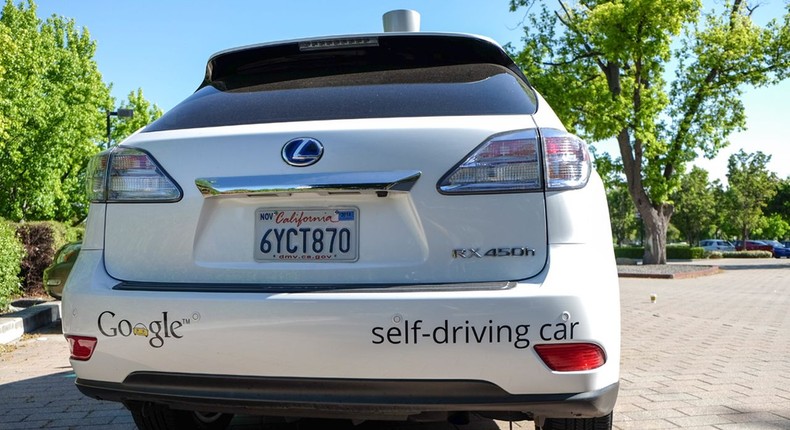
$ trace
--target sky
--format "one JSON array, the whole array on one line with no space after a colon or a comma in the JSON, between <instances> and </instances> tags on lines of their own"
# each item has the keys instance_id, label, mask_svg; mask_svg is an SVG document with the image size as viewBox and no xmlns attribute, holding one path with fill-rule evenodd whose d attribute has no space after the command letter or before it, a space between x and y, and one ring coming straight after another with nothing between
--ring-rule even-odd
<instances>
[{"instance_id":1,"label":"sky","mask_svg":"<svg viewBox=\"0 0 790 430\"><path fill-rule=\"evenodd\" d=\"M488 36L503 45L509 43L518 48L522 46L524 9L510 13L507 0L357 0L343 1L307 0L295 1L247 0L143 0L110 2L105 0L36 0L37 14L42 19L54 14L74 19L78 26L86 27L98 45L95 57L105 82L112 83L112 93L118 103L130 93L141 87L146 98L166 111L191 94L202 80L207 59L214 53L228 48L266 42L328 35L381 32L383 13L396 9L414 9L421 13L421 31L473 33ZM748 153L760 151L773 156L768 168L782 178L790 177L790 79L772 87L746 90L743 98L747 116L747 130L730 136L731 144L712 160L698 159L696 164L710 172L711 179L726 179L728 156L742 149ZM760 6L753 16L759 24L783 14L784 0L760 0ZM599 150L619 154L615 144L597 143ZM721 4L724 0L706 0L705 4L710 7Z\"/></svg>"}]
</instances>

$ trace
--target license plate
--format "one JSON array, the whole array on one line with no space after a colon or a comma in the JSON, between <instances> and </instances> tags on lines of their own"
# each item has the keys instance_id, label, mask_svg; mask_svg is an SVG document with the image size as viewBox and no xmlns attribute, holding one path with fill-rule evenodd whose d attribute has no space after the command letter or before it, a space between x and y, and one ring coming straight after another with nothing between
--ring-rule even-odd
<instances>
[{"instance_id":1,"label":"license plate","mask_svg":"<svg viewBox=\"0 0 790 430\"><path fill-rule=\"evenodd\" d=\"M254 258L258 261L305 262L352 262L358 260L358 224L359 212L357 208L305 209L270 209L260 208L255 211L255 241Z\"/></svg>"}]
</instances>

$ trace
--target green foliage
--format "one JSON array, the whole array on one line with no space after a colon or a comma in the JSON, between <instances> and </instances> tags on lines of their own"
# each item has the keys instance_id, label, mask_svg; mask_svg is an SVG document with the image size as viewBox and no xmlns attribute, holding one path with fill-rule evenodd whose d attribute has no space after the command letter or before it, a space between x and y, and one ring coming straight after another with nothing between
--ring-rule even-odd
<instances>
[{"instance_id":1,"label":"green foliage","mask_svg":"<svg viewBox=\"0 0 790 430\"><path fill-rule=\"evenodd\" d=\"M690 173L682 177L680 189L672 196L675 203L675 211L672 218L672 224L680 230L685 240L689 243L697 243L701 238L702 233L707 231L713 221L717 209L713 189L708 179L708 172L695 166Z\"/></svg>"},{"instance_id":2,"label":"green foliage","mask_svg":"<svg viewBox=\"0 0 790 430\"><path fill-rule=\"evenodd\" d=\"M623 242L634 237L636 234L639 223L636 215L636 211L630 196L622 173L622 169L618 162L612 160L608 153L595 156L595 167L604 182L606 190L609 209L611 228L615 241L618 246L622 246Z\"/></svg>"},{"instance_id":3,"label":"green foliage","mask_svg":"<svg viewBox=\"0 0 790 430\"><path fill-rule=\"evenodd\" d=\"M726 2L715 11L703 14L700 0L667 0L633 1L605 0L570 3L559 1L556 10L550 10L544 1L510 0L511 10L528 7L523 51L513 54L516 61L570 129L593 141L616 137L628 190L645 223L647 251L645 256L649 263L661 263L669 221L673 213L673 196L681 185L679 175L700 151L711 157L727 144L727 135L743 128L745 115L740 97L743 87L771 85L785 78L790 70L790 14L763 27L754 24L747 4L741 0ZM672 60L677 66L672 84L665 83L666 67Z\"/></svg>"},{"instance_id":4,"label":"green foliage","mask_svg":"<svg viewBox=\"0 0 790 430\"><path fill-rule=\"evenodd\" d=\"M679 247L667 247L667 258L670 259L683 260L698 259L705 258L705 250L700 247L694 247L683 246Z\"/></svg>"},{"instance_id":5,"label":"green foliage","mask_svg":"<svg viewBox=\"0 0 790 430\"><path fill-rule=\"evenodd\" d=\"M704 249L700 247L678 246L667 247L667 258L670 259L681 260L698 259L705 258L705 253ZM642 258L644 251L644 247L615 247L614 249L616 258L624 258L637 259Z\"/></svg>"},{"instance_id":6,"label":"green foliage","mask_svg":"<svg viewBox=\"0 0 790 430\"><path fill-rule=\"evenodd\" d=\"M771 199L776 193L778 183L774 174L767 169L767 165L772 157L759 151L749 155L741 149L737 154L733 154L728 161L728 176L729 187L725 193L725 198L728 216L739 230L742 239L748 239L751 231L760 225L763 215L763 210Z\"/></svg>"},{"instance_id":7,"label":"green foliage","mask_svg":"<svg viewBox=\"0 0 790 430\"><path fill-rule=\"evenodd\" d=\"M775 213L767 217L762 218L761 226L753 231L756 237L766 239L781 240L790 237L790 225L785 218L780 215Z\"/></svg>"},{"instance_id":8,"label":"green foliage","mask_svg":"<svg viewBox=\"0 0 790 430\"><path fill-rule=\"evenodd\" d=\"M614 247L615 258L641 259L644 253L644 247Z\"/></svg>"},{"instance_id":9,"label":"green foliage","mask_svg":"<svg viewBox=\"0 0 790 430\"><path fill-rule=\"evenodd\" d=\"M777 215L786 222L790 222L790 178L785 179L780 181L777 186L777 193L768 203L767 207L765 209L765 213L772 215Z\"/></svg>"},{"instance_id":10,"label":"green foliage","mask_svg":"<svg viewBox=\"0 0 790 430\"><path fill-rule=\"evenodd\" d=\"M118 109L131 109L134 113L131 118L126 118L118 119L114 122L111 134L113 142L118 143L136 131L162 116L163 112L156 104L153 104L144 97L142 88L138 88L138 90L129 93L128 99L122 102Z\"/></svg>"},{"instance_id":11,"label":"green foliage","mask_svg":"<svg viewBox=\"0 0 790 430\"><path fill-rule=\"evenodd\" d=\"M20 280L19 275L22 261L25 251L16 234L16 228L10 223L0 218L0 311L3 311L7 306L12 298L20 293Z\"/></svg>"},{"instance_id":12,"label":"green foliage","mask_svg":"<svg viewBox=\"0 0 790 430\"><path fill-rule=\"evenodd\" d=\"M90 156L99 150L94 143L101 138L104 127L102 108L111 106L111 98L93 59L96 45L85 28L77 26L74 21L55 16L43 21L37 18L33 0L14 6L11 0L6 0L0 18L0 141L0 215L13 220L38 219L78 220L85 216L82 180L80 174Z\"/></svg>"}]
</instances>

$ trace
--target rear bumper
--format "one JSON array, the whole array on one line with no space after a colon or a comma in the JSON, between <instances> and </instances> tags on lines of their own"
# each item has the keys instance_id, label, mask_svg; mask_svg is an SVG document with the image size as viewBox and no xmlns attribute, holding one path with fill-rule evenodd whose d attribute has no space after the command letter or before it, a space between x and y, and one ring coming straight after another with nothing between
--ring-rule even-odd
<instances>
[{"instance_id":1,"label":"rear bumper","mask_svg":"<svg viewBox=\"0 0 790 430\"><path fill-rule=\"evenodd\" d=\"M81 392L96 399L129 403L141 401L162 403L176 409L281 416L382 419L402 420L423 418L456 412L475 412L494 416L505 414L530 418L537 416L565 418L605 416L613 410L620 385L616 383L598 390L580 393L514 395L489 382L469 380L408 380L257 377L221 375L212 376L174 373L138 372L129 375L121 384L77 379L76 383Z\"/></svg>"},{"instance_id":2,"label":"rear bumper","mask_svg":"<svg viewBox=\"0 0 790 430\"><path fill-rule=\"evenodd\" d=\"M181 284L163 290L162 285L123 282L110 278L104 269L101 251L83 251L70 277L63 303L63 333L98 338L96 349L90 361L72 361L80 391L95 398L125 402L155 401L180 409L280 416L435 420L455 412L479 412L492 417L588 417L608 415L616 401L620 356L619 296L615 270L586 257L590 249L582 246L554 246L550 269L529 280L480 284L375 288L353 288L346 290L274 293L228 285L221 291L215 286ZM553 372L537 356L534 345L585 341L603 347L607 363L589 371Z\"/></svg>"}]
</instances>

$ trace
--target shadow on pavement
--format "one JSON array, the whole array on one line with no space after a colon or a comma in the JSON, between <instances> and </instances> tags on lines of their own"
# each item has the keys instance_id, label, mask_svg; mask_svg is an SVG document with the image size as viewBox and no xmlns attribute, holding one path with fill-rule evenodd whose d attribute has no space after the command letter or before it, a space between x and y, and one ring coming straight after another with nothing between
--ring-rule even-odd
<instances>
[{"instance_id":1,"label":"shadow on pavement","mask_svg":"<svg viewBox=\"0 0 790 430\"><path fill-rule=\"evenodd\" d=\"M790 269L790 265L786 264L778 263L765 263L767 264L753 265L740 265L736 264L719 266L720 269L725 271L736 270L762 270L767 269L771 270L780 269Z\"/></svg>"},{"instance_id":2,"label":"shadow on pavement","mask_svg":"<svg viewBox=\"0 0 790 430\"><path fill-rule=\"evenodd\" d=\"M268 430L495 430L500 429L494 421L476 416L472 416L469 424L454 424L445 422L435 423L422 423L375 421L367 421L356 425L347 420L331 420L305 419L290 423L273 423L265 418L246 416L236 416L229 427L232 430L251 430L255 429Z\"/></svg>"},{"instance_id":3,"label":"shadow on pavement","mask_svg":"<svg viewBox=\"0 0 790 430\"><path fill-rule=\"evenodd\" d=\"M37 335L62 335L62 324L60 319L50 324L40 328L33 332L32 334Z\"/></svg>"}]
</instances>

